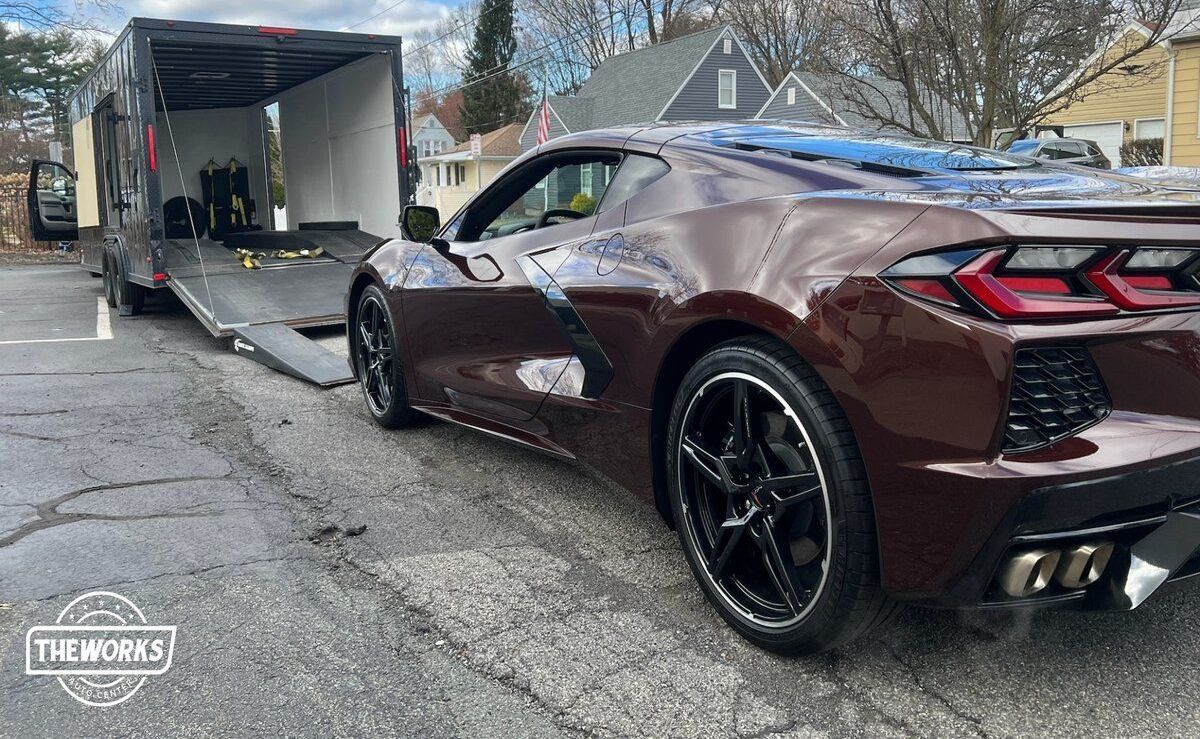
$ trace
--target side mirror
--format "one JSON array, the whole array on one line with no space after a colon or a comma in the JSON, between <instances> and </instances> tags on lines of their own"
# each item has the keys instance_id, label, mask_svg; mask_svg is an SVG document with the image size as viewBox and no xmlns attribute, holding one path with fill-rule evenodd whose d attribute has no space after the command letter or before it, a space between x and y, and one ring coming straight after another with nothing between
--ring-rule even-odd
<instances>
[{"instance_id":1,"label":"side mirror","mask_svg":"<svg viewBox=\"0 0 1200 739\"><path fill-rule=\"evenodd\" d=\"M437 232L440 226L440 216L437 209L429 206L408 205L403 208L401 219L401 231L403 236L410 241L425 243L430 241Z\"/></svg>"}]
</instances>

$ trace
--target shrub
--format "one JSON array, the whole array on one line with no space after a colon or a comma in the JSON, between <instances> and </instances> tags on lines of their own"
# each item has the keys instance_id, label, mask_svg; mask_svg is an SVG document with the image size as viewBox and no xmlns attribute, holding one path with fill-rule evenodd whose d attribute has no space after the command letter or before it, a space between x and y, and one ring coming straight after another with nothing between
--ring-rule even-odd
<instances>
[{"instance_id":1,"label":"shrub","mask_svg":"<svg viewBox=\"0 0 1200 739\"><path fill-rule=\"evenodd\" d=\"M1163 164L1164 138L1145 138L1143 139L1133 139L1122 144L1120 148L1121 165L1126 167L1139 166L1157 166Z\"/></svg>"},{"instance_id":2,"label":"shrub","mask_svg":"<svg viewBox=\"0 0 1200 739\"><path fill-rule=\"evenodd\" d=\"M577 193L572 199L569 207L571 210L589 215L593 214L596 206L596 201L590 196L584 193Z\"/></svg>"}]
</instances>

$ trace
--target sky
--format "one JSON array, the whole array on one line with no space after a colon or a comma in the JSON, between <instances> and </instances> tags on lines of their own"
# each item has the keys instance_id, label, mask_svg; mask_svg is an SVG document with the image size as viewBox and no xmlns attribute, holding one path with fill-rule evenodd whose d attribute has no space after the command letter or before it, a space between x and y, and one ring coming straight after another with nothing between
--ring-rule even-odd
<instances>
[{"instance_id":1,"label":"sky","mask_svg":"<svg viewBox=\"0 0 1200 739\"><path fill-rule=\"evenodd\" d=\"M374 33L406 36L411 33L430 28L462 0L401 0L398 5L396 0L251 0L247 2L223 2L211 0L112 0L119 6L106 13L99 13L94 5L82 5L82 10L103 27L115 32L123 27L132 16L254 25L260 24L326 30L340 30L386 10L379 16L354 27L355 32ZM75 13L75 0L33 0L44 5L55 5L66 14Z\"/></svg>"}]
</instances>

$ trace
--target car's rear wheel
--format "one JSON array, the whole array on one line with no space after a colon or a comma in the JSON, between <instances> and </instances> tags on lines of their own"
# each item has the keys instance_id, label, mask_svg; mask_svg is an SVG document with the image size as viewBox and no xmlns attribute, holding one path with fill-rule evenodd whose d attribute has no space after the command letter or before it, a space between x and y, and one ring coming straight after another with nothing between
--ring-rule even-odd
<instances>
[{"instance_id":1,"label":"car's rear wheel","mask_svg":"<svg viewBox=\"0 0 1200 739\"><path fill-rule=\"evenodd\" d=\"M869 489L857 445L837 402L812 369L786 347L768 339L744 339L720 345L700 359L683 380L673 406L669 425L668 472L671 504L682 546L702 590L724 619L749 640L765 648L784 653L811 653L846 643L885 619L894 607L880 590L876 536Z\"/></svg>"},{"instance_id":2,"label":"car's rear wheel","mask_svg":"<svg viewBox=\"0 0 1200 739\"><path fill-rule=\"evenodd\" d=\"M397 348L398 340L384 294L377 286L371 285L365 289L359 300L354 329L354 356L359 380L368 409L377 423L386 428L395 428L407 425L413 420L414 412L409 407Z\"/></svg>"}]
</instances>

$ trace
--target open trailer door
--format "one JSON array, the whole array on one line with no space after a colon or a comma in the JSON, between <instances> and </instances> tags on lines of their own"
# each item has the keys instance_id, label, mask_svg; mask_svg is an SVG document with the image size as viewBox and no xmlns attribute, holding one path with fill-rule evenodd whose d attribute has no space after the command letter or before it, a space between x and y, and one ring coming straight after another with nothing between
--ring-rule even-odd
<instances>
[{"instance_id":1,"label":"open trailer door","mask_svg":"<svg viewBox=\"0 0 1200 739\"><path fill-rule=\"evenodd\" d=\"M237 27L138 19L147 36L154 97L153 119L146 122L157 134L155 163L169 228L162 243L168 286L214 335L232 337L234 352L322 386L353 381L347 361L295 331L299 328L341 324L351 271L365 252L398 232L399 213L407 199L406 159L398 144L404 139L398 38L274 28ZM282 182L273 177L272 166L283 167ZM286 203L286 220L276 200Z\"/></svg>"}]
</instances>

